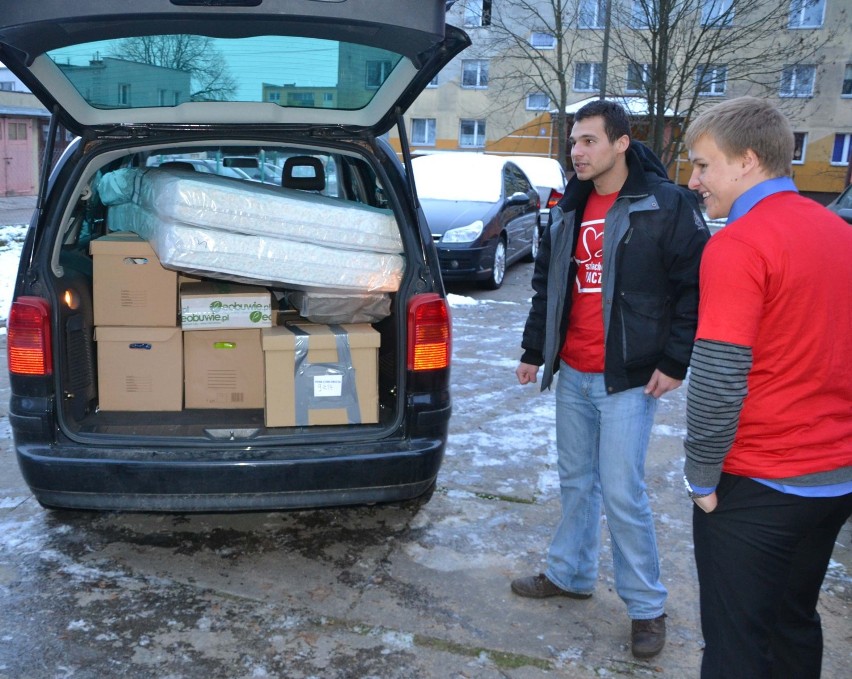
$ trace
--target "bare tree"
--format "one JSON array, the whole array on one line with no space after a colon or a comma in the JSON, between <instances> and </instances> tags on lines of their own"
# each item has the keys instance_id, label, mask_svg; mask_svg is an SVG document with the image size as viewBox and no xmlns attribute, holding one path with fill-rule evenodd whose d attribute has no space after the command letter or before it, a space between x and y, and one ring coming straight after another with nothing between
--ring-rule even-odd
<instances>
[{"instance_id":1,"label":"bare tree","mask_svg":"<svg viewBox=\"0 0 852 679\"><path fill-rule=\"evenodd\" d=\"M190 96L193 101L222 100L233 96L236 90L236 82L229 73L222 55L215 47L211 38L194 35L175 34L171 35L143 36L124 39L118 43L112 54L118 58L190 72L192 79L192 91Z\"/></svg>"},{"instance_id":2,"label":"bare tree","mask_svg":"<svg viewBox=\"0 0 852 679\"><path fill-rule=\"evenodd\" d=\"M572 63L578 59L585 59L598 46L584 41L576 29L578 8L577 0L508 0L493 5L488 50L499 55L489 79L489 87L494 93L491 98L495 105L506 109L522 107L529 94L545 94L550 101L556 125L557 158L563 167L567 167L567 118L565 113L570 91L570 74Z\"/></svg>"},{"instance_id":3,"label":"bare tree","mask_svg":"<svg viewBox=\"0 0 852 679\"><path fill-rule=\"evenodd\" d=\"M821 62L820 52L834 37L834 28L788 30L820 4L815 0L609 0L611 4L609 45L610 61L603 66L609 73L606 95L632 93L647 99L648 113L647 143L669 166L678 154L684 125L667 125L673 119L685 124L704 105L718 100L713 97L734 93L777 97L781 88L791 96L781 99L783 106L791 110L805 100L800 96L812 87Z\"/></svg>"}]
</instances>

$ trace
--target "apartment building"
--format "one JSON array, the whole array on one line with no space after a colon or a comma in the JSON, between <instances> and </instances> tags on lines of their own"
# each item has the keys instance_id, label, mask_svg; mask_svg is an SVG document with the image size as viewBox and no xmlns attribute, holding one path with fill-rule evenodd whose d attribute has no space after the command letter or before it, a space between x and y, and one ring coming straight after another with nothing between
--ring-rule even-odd
<instances>
[{"instance_id":1,"label":"apartment building","mask_svg":"<svg viewBox=\"0 0 852 679\"><path fill-rule=\"evenodd\" d=\"M405 115L408 140L416 153L444 150L559 156L558 105L554 97L557 67L564 77L563 101L570 131L570 114L586 101L602 95L622 100L633 113L636 137L645 138L652 120L647 116L655 69L665 68L669 89L658 105L656 119L669 143L670 177L684 185L691 171L682 149L676 143L690 116L721 99L745 95L770 97L789 115L797 137L794 177L801 191L826 203L850 181L849 162L852 145L852 4L847 0L557 0L459 0L448 8L448 22L466 29L474 44L443 70ZM671 43L667 52L648 53L650 44L659 44L661 34ZM669 33L659 30L664 20Z\"/></svg>"}]
</instances>

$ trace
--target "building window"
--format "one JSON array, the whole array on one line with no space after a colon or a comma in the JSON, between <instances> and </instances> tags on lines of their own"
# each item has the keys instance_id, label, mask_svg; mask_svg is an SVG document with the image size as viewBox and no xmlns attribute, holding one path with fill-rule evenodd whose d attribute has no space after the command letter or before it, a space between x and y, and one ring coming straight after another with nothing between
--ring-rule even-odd
<instances>
[{"instance_id":1,"label":"building window","mask_svg":"<svg viewBox=\"0 0 852 679\"><path fill-rule=\"evenodd\" d=\"M846 64L845 67L844 77L842 87L842 96L852 96L852 64Z\"/></svg>"},{"instance_id":2,"label":"building window","mask_svg":"<svg viewBox=\"0 0 852 679\"><path fill-rule=\"evenodd\" d=\"M779 95L785 97L808 97L812 96L814 91L816 67L813 65L798 65L785 67L782 72Z\"/></svg>"},{"instance_id":3,"label":"building window","mask_svg":"<svg viewBox=\"0 0 852 679\"><path fill-rule=\"evenodd\" d=\"M606 10L606 0L579 0L578 27L581 29L599 29L604 28L605 24Z\"/></svg>"},{"instance_id":4,"label":"building window","mask_svg":"<svg viewBox=\"0 0 852 679\"><path fill-rule=\"evenodd\" d=\"M131 85L129 84L122 83L118 85L118 104L122 106L130 106L131 98Z\"/></svg>"},{"instance_id":5,"label":"building window","mask_svg":"<svg viewBox=\"0 0 852 679\"><path fill-rule=\"evenodd\" d=\"M710 26L716 28L728 27L732 25L735 13L733 4L733 0L703 0L703 4L701 10L701 24L704 26Z\"/></svg>"},{"instance_id":6,"label":"building window","mask_svg":"<svg viewBox=\"0 0 852 679\"><path fill-rule=\"evenodd\" d=\"M176 106L180 104L181 95L181 91L173 91L173 105Z\"/></svg>"},{"instance_id":7,"label":"building window","mask_svg":"<svg viewBox=\"0 0 852 679\"><path fill-rule=\"evenodd\" d=\"M577 63L575 66L573 86L574 90L580 92L590 92L599 91L600 87L600 79L601 63L587 63Z\"/></svg>"},{"instance_id":8,"label":"building window","mask_svg":"<svg viewBox=\"0 0 852 679\"><path fill-rule=\"evenodd\" d=\"M794 145L793 164L803 164L805 161L805 155L807 143L807 133L803 132L794 132Z\"/></svg>"},{"instance_id":9,"label":"building window","mask_svg":"<svg viewBox=\"0 0 852 679\"><path fill-rule=\"evenodd\" d=\"M158 92L158 102L159 106L167 106L168 94L167 90L161 89Z\"/></svg>"},{"instance_id":10,"label":"building window","mask_svg":"<svg viewBox=\"0 0 852 679\"><path fill-rule=\"evenodd\" d=\"M436 119L432 118L413 118L411 126L411 141L412 145L429 146L435 146L435 141Z\"/></svg>"},{"instance_id":11,"label":"building window","mask_svg":"<svg viewBox=\"0 0 852 679\"><path fill-rule=\"evenodd\" d=\"M631 28L638 29L648 29L653 25L659 25L658 15L657 0L632 0L631 11L629 23Z\"/></svg>"},{"instance_id":12,"label":"building window","mask_svg":"<svg viewBox=\"0 0 852 679\"><path fill-rule=\"evenodd\" d=\"M15 81L2 81L0 84L0 91L14 91L15 87Z\"/></svg>"},{"instance_id":13,"label":"building window","mask_svg":"<svg viewBox=\"0 0 852 679\"><path fill-rule=\"evenodd\" d=\"M491 23L491 0L466 0L464 8L464 27L474 27L489 26Z\"/></svg>"},{"instance_id":14,"label":"building window","mask_svg":"<svg viewBox=\"0 0 852 679\"><path fill-rule=\"evenodd\" d=\"M817 28L822 26L823 22L825 6L825 0L790 0L790 13L788 27L792 29L797 28Z\"/></svg>"},{"instance_id":15,"label":"building window","mask_svg":"<svg viewBox=\"0 0 852 679\"><path fill-rule=\"evenodd\" d=\"M627 70L627 77L625 89L625 93L636 94L642 94L647 92L649 81L650 83L650 64L643 64L629 63Z\"/></svg>"},{"instance_id":16,"label":"building window","mask_svg":"<svg viewBox=\"0 0 852 679\"><path fill-rule=\"evenodd\" d=\"M486 88L488 85L488 74L489 64L488 60L462 60L462 87L467 88Z\"/></svg>"},{"instance_id":17,"label":"building window","mask_svg":"<svg viewBox=\"0 0 852 679\"><path fill-rule=\"evenodd\" d=\"M366 88L371 89L378 89L385 81L390 73L392 66L390 60L368 60L366 63Z\"/></svg>"},{"instance_id":18,"label":"building window","mask_svg":"<svg viewBox=\"0 0 852 679\"><path fill-rule=\"evenodd\" d=\"M832 153L831 164L836 165L848 165L850 158L850 145L852 145L852 134L836 134Z\"/></svg>"},{"instance_id":19,"label":"building window","mask_svg":"<svg viewBox=\"0 0 852 679\"><path fill-rule=\"evenodd\" d=\"M7 138L10 140L27 140L27 124L25 123L7 122Z\"/></svg>"},{"instance_id":20,"label":"building window","mask_svg":"<svg viewBox=\"0 0 852 679\"><path fill-rule=\"evenodd\" d=\"M434 88L438 87L439 83L439 77L437 73L434 78L428 83L427 88Z\"/></svg>"},{"instance_id":21,"label":"building window","mask_svg":"<svg viewBox=\"0 0 852 679\"><path fill-rule=\"evenodd\" d=\"M550 101L548 96L545 93L538 92L527 95L526 100L526 110L549 110L550 106Z\"/></svg>"},{"instance_id":22,"label":"building window","mask_svg":"<svg viewBox=\"0 0 852 679\"><path fill-rule=\"evenodd\" d=\"M329 103L333 102L333 93L328 92L323 94L323 101Z\"/></svg>"},{"instance_id":23,"label":"building window","mask_svg":"<svg viewBox=\"0 0 852 679\"><path fill-rule=\"evenodd\" d=\"M696 70L696 87L698 95L707 96L720 96L725 94L727 74L727 67L723 65L701 65Z\"/></svg>"},{"instance_id":24,"label":"building window","mask_svg":"<svg viewBox=\"0 0 852 679\"><path fill-rule=\"evenodd\" d=\"M268 100L272 102L276 102L280 101L280 92L269 92L268 95Z\"/></svg>"},{"instance_id":25,"label":"building window","mask_svg":"<svg viewBox=\"0 0 852 679\"><path fill-rule=\"evenodd\" d=\"M483 118L478 120L472 119L462 119L460 122L460 134L459 143L461 147L484 147L485 141L486 122Z\"/></svg>"},{"instance_id":26,"label":"building window","mask_svg":"<svg viewBox=\"0 0 852 679\"><path fill-rule=\"evenodd\" d=\"M530 38L530 44L533 48L540 49L553 49L556 45L556 38L553 34L544 32L532 32Z\"/></svg>"}]
</instances>

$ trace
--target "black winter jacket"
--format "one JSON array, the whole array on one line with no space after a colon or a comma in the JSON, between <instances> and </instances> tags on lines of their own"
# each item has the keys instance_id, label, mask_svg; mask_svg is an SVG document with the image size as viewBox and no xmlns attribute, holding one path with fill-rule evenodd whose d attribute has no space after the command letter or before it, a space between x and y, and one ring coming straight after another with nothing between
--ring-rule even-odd
<instances>
[{"instance_id":1,"label":"black winter jacket","mask_svg":"<svg viewBox=\"0 0 852 679\"><path fill-rule=\"evenodd\" d=\"M685 378L697 326L699 265L701 253L709 235L693 193L670 182L662 164L646 146L633 141L626 155L629 176L605 219L602 288L605 347L604 381L610 394L647 384L655 369L675 379ZM551 212L548 227L544 233L534 268L532 307L522 336L522 363L545 366L540 389L548 389L559 366L559 353L566 337L573 282L578 270L573 258L584 207L593 188L592 181L581 181L573 177L560 203Z\"/></svg>"}]
</instances>

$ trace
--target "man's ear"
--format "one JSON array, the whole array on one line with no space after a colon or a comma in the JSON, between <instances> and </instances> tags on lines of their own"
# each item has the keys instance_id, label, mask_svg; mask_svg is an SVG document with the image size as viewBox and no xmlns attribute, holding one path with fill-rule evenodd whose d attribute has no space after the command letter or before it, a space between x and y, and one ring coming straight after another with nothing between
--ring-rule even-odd
<instances>
[{"instance_id":1,"label":"man's ear","mask_svg":"<svg viewBox=\"0 0 852 679\"><path fill-rule=\"evenodd\" d=\"M740 160L744 175L757 171L761 171L762 169L761 163L759 158L752 148L750 148L745 151Z\"/></svg>"},{"instance_id":2,"label":"man's ear","mask_svg":"<svg viewBox=\"0 0 852 679\"><path fill-rule=\"evenodd\" d=\"M618 153L626 153L626 152L630 145L630 137L627 135L622 135L615 143L615 148Z\"/></svg>"}]
</instances>

